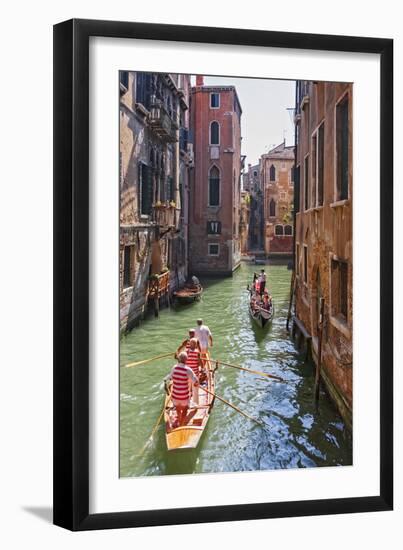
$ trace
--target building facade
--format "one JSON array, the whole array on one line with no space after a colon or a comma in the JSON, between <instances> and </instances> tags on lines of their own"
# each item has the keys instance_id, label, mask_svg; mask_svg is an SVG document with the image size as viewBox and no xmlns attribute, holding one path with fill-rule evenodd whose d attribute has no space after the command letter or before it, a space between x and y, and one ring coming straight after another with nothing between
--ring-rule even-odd
<instances>
[{"instance_id":1,"label":"building facade","mask_svg":"<svg viewBox=\"0 0 403 550\"><path fill-rule=\"evenodd\" d=\"M192 164L192 152L189 136L189 117L190 77L185 75L120 71L120 78L120 315L121 331L130 328L144 313L151 291L164 294L179 286L187 276L188 250L188 209L189 175Z\"/></svg>"},{"instance_id":2,"label":"building facade","mask_svg":"<svg viewBox=\"0 0 403 550\"><path fill-rule=\"evenodd\" d=\"M264 250L264 209L263 198L264 196L261 181L261 174L260 164L254 165L248 164L248 170L244 175L244 188L249 192L250 198L250 216L248 242L248 249L252 252L260 252Z\"/></svg>"},{"instance_id":3,"label":"building facade","mask_svg":"<svg viewBox=\"0 0 403 550\"><path fill-rule=\"evenodd\" d=\"M250 194L246 191L242 189L241 194L240 220L239 223L239 235L240 239L241 255L247 255L249 250L249 235L250 213L250 201L251 203Z\"/></svg>"},{"instance_id":4,"label":"building facade","mask_svg":"<svg viewBox=\"0 0 403 550\"><path fill-rule=\"evenodd\" d=\"M261 156L261 176L264 193L264 218L265 222L264 235L264 247L266 256L270 258L279 257L292 257L293 251L293 220L294 198L294 157L295 149L292 145L287 147L284 142Z\"/></svg>"},{"instance_id":5,"label":"building facade","mask_svg":"<svg viewBox=\"0 0 403 550\"><path fill-rule=\"evenodd\" d=\"M313 357L316 363L318 359L318 339L320 322L319 307L322 297L324 302L322 357L322 379L348 425L352 422L352 203L352 85L344 83L313 82L297 81L295 118L297 141L296 145L295 256L296 283L295 288L295 316L311 336Z\"/></svg>"},{"instance_id":6,"label":"building facade","mask_svg":"<svg viewBox=\"0 0 403 550\"><path fill-rule=\"evenodd\" d=\"M241 156L241 106L234 86L204 86L203 76L196 76L196 86L192 88L191 99L191 125L194 141L194 162L190 198L189 223L190 269L192 273L203 275L230 275L240 265L241 245L239 232L241 201L241 174L243 158Z\"/></svg>"}]
</instances>

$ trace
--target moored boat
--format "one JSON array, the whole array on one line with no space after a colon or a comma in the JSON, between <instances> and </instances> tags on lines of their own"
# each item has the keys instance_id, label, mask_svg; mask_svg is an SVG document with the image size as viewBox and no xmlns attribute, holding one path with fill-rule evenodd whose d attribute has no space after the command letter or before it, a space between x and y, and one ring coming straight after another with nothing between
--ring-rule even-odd
<instances>
[{"instance_id":1,"label":"moored boat","mask_svg":"<svg viewBox=\"0 0 403 550\"><path fill-rule=\"evenodd\" d=\"M205 369L206 369L206 378L201 383L198 389L199 395L199 405L188 408L185 424L177 427L173 427L176 417L176 412L169 392L165 399L164 414L166 441L168 451L191 449L196 448L206 427L214 402L214 383L215 373L211 363L210 356L207 354ZM167 391L170 391L170 384ZM209 391L204 391L205 388Z\"/></svg>"},{"instance_id":2,"label":"moored boat","mask_svg":"<svg viewBox=\"0 0 403 550\"><path fill-rule=\"evenodd\" d=\"M203 292L203 287L200 285L187 285L181 289L174 292L173 295L176 300L181 303L191 303L200 299Z\"/></svg>"}]
</instances>

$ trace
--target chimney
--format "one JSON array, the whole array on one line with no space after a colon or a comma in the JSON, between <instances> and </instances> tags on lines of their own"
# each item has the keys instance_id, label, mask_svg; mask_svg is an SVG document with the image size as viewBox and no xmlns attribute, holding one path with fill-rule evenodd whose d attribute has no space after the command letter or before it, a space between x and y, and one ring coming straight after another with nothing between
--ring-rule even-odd
<instances>
[{"instance_id":1,"label":"chimney","mask_svg":"<svg viewBox=\"0 0 403 550\"><path fill-rule=\"evenodd\" d=\"M202 75L196 75L196 86L203 86L204 84L204 76Z\"/></svg>"}]
</instances>

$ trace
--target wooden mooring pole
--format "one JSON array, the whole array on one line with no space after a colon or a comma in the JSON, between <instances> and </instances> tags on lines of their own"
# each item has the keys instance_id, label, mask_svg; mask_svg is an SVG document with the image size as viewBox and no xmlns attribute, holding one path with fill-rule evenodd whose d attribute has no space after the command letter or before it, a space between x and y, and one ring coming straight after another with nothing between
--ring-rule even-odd
<instances>
[{"instance_id":1,"label":"wooden mooring pole","mask_svg":"<svg viewBox=\"0 0 403 550\"><path fill-rule=\"evenodd\" d=\"M324 313L324 298L320 298L320 314L319 321L318 344L318 353L316 369L315 378L314 395L316 407L318 407L319 396L320 382L321 365L322 359L322 339L323 335Z\"/></svg>"},{"instance_id":2,"label":"wooden mooring pole","mask_svg":"<svg viewBox=\"0 0 403 550\"><path fill-rule=\"evenodd\" d=\"M288 312L287 317L286 326L286 330L289 331L289 324L291 316L292 310L292 304L294 295L295 277L295 270L293 270L292 273L290 289L290 296Z\"/></svg>"}]
</instances>

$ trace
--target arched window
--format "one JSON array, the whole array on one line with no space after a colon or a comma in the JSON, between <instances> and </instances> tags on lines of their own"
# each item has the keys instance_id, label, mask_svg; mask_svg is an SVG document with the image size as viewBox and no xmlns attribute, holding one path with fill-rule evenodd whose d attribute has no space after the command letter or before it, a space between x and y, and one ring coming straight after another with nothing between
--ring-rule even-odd
<instances>
[{"instance_id":1,"label":"arched window","mask_svg":"<svg viewBox=\"0 0 403 550\"><path fill-rule=\"evenodd\" d=\"M276 204L274 200L275 199L271 199L269 205L269 216L271 217L275 217L276 213Z\"/></svg>"},{"instance_id":2,"label":"arched window","mask_svg":"<svg viewBox=\"0 0 403 550\"><path fill-rule=\"evenodd\" d=\"M291 225L285 225L284 230L284 234L287 235L291 236L293 233L293 229Z\"/></svg>"},{"instance_id":3,"label":"arched window","mask_svg":"<svg viewBox=\"0 0 403 550\"><path fill-rule=\"evenodd\" d=\"M275 235L278 236L283 236L284 232L283 230L283 226L281 225L276 225L275 228Z\"/></svg>"},{"instance_id":4,"label":"arched window","mask_svg":"<svg viewBox=\"0 0 403 550\"><path fill-rule=\"evenodd\" d=\"M276 173L275 166L272 164L270 167L269 174L270 172L270 181L275 181L276 177Z\"/></svg>"},{"instance_id":5,"label":"arched window","mask_svg":"<svg viewBox=\"0 0 403 550\"><path fill-rule=\"evenodd\" d=\"M219 169L214 165L209 172L209 183L208 206L220 206L220 174Z\"/></svg>"},{"instance_id":6,"label":"arched window","mask_svg":"<svg viewBox=\"0 0 403 550\"><path fill-rule=\"evenodd\" d=\"M210 126L210 144L213 145L219 145L220 141L220 129L219 124L217 121L213 121Z\"/></svg>"}]
</instances>

